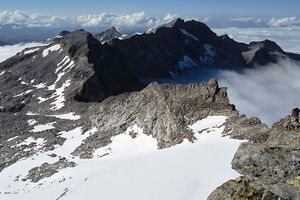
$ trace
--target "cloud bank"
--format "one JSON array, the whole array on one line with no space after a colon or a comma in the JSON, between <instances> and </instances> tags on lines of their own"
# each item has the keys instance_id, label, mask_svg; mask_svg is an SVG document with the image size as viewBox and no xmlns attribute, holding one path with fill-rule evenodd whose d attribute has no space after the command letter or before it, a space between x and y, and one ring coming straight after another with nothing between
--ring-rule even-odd
<instances>
[{"instance_id":1,"label":"cloud bank","mask_svg":"<svg viewBox=\"0 0 300 200\"><path fill-rule=\"evenodd\" d=\"M298 63L286 60L283 60L277 64L271 64L267 66L258 66L253 69L248 69L241 73L230 71L221 71L218 78L220 85L228 87L228 93L231 103L235 104L238 110L249 117L255 116L259 117L262 121L270 126L275 122L279 121L283 117L289 114L292 109L296 107L300 107L300 62Z\"/></svg>"},{"instance_id":2,"label":"cloud bank","mask_svg":"<svg viewBox=\"0 0 300 200\"><path fill-rule=\"evenodd\" d=\"M230 28L218 28L212 29L219 35L228 34L230 37L237 41L247 43L254 41L261 41L267 39L275 41L280 46L286 51L298 53L300 53L300 26L295 26L291 27L280 27L258 28L238 28L234 27Z\"/></svg>"},{"instance_id":3,"label":"cloud bank","mask_svg":"<svg viewBox=\"0 0 300 200\"><path fill-rule=\"evenodd\" d=\"M19 52L20 52L26 48L37 46L42 46L47 44L42 43L38 43L34 42L35 43L23 43L12 45L0 46L0 63L11 57L15 55Z\"/></svg>"},{"instance_id":4,"label":"cloud bank","mask_svg":"<svg viewBox=\"0 0 300 200\"><path fill-rule=\"evenodd\" d=\"M160 18L156 18L149 15L144 12L138 12L127 14L122 14L110 12L106 12L98 14L94 14L82 15L75 17L70 18L65 17L45 15L43 14L29 13L17 10L12 12L4 11L0 14L0 25L9 25L7 24L29 27L53 27L74 26L87 27L116 26L121 28L128 27L139 27L148 28L153 27L172 20L178 17L178 15L169 13L164 17Z\"/></svg>"},{"instance_id":5,"label":"cloud bank","mask_svg":"<svg viewBox=\"0 0 300 200\"><path fill-rule=\"evenodd\" d=\"M72 26L91 27L108 26L131 27L142 27L146 28L157 26L170 21L179 17L186 19L199 19L205 22L211 21L213 22L220 21L225 23L229 26L233 26L237 25L253 27L283 27L300 25L300 19L294 16L278 18L274 17L268 18L244 17L234 18L229 19L223 18L213 20L208 16L200 18L196 17L181 16L173 13L168 13L164 16L158 17L151 16L145 12L123 13L106 12L94 14L88 14L71 17L65 17L35 13L30 13L19 10L11 11L12 12L6 11L0 12L0 25L6 25L8 24L29 27L68 27Z\"/></svg>"},{"instance_id":6,"label":"cloud bank","mask_svg":"<svg viewBox=\"0 0 300 200\"><path fill-rule=\"evenodd\" d=\"M243 23L244 25L248 25L250 27L257 27L255 26L262 27L284 27L299 26L300 24L300 19L294 16L290 16L292 17L280 17L262 18L249 17L233 18L229 19L229 21Z\"/></svg>"}]
</instances>

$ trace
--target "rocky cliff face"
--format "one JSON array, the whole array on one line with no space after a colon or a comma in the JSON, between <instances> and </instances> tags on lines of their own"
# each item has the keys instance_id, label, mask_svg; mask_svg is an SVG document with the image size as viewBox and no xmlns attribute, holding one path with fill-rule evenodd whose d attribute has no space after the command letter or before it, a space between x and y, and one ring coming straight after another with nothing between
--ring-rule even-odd
<instances>
[{"instance_id":1,"label":"rocky cliff face","mask_svg":"<svg viewBox=\"0 0 300 200\"><path fill-rule=\"evenodd\" d=\"M300 199L299 190L299 183L300 165L299 160L300 154L299 150L300 144L299 132L300 128L299 123L299 109L295 108L290 115L280 120L280 122L274 124L273 126L266 134L265 140L260 141L243 143L237 151L232 161L232 166L236 171L245 176L245 180L250 183L253 191L252 196L256 191L261 191L261 195L258 199ZM210 199L220 199L222 194L225 192L229 199L236 199L234 195L241 194L241 191L236 191L236 186L243 187L244 182L242 183L229 181L223 185L211 194ZM275 196L272 198L267 198L263 195L267 193L271 193ZM239 199L247 199L245 196Z\"/></svg>"},{"instance_id":2,"label":"rocky cliff face","mask_svg":"<svg viewBox=\"0 0 300 200\"><path fill-rule=\"evenodd\" d=\"M112 28L105 31L99 34L95 34L94 36L97 40L103 44L106 43L111 43L112 40L116 38L122 38L122 36L117 30L115 27L112 27Z\"/></svg>"}]
</instances>

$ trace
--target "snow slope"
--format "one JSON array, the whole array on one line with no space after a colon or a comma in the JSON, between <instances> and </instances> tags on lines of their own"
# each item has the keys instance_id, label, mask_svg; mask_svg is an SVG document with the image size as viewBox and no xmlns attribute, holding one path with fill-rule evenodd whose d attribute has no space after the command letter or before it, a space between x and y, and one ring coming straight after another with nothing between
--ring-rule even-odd
<instances>
[{"instance_id":1,"label":"snow slope","mask_svg":"<svg viewBox=\"0 0 300 200\"><path fill-rule=\"evenodd\" d=\"M205 200L210 193L219 185L231 178L235 178L238 174L231 169L231 160L241 141L234 140L220 136L225 126L221 126L227 118L223 116L211 116L197 122L189 128L194 132L197 139L193 144L187 140L180 144L170 148L162 150L157 150L157 140L144 134L143 129L137 126L129 127L125 133L112 137L112 143L107 146L97 150L94 154L94 158L83 160L69 154L90 134L94 133L96 129L91 130L83 135L80 127L70 131L59 133L67 139L63 145L50 152L40 152L35 156L19 161L0 173L0 200L19 199L25 200L34 199L53 200L58 199L62 200L91 199L103 199L107 200L124 199L163 200L190 199ZM45 162L54 163L59 158L52 158L48 155L54 152L59 156L63 156L76 163L77 167L63 169L49 178L43 179L36 183L20 181L22 177L26 176L28 170ZM130 137L131 132L137 133L135 138ZM19 174L21 178L17 181L14 181Z\"/></svg>"}]
</instances>

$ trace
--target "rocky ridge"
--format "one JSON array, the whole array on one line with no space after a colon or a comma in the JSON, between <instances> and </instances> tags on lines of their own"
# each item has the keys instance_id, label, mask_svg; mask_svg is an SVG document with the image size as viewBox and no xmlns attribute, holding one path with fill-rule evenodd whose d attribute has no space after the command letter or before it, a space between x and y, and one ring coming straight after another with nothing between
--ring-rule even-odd
<instances>
[{"instance_id":1,"label":"rocky ridge","mask_svg":"<svg viewBox=\"0 0 300 200\"><path fill-rule=\"evenodd\" d=\"M266 132L264 140L260 140L253 142L248 142L241 144L232 161L232 168L246 177L242 178L250 184L253 190L251 194L254 195L253 191L261 191L261 194L271 193L277 197L267 198L263 196L252 199L299 199L299 183L300 165L299 160L300 154L299 150L300 144L299 132L300 128L299 117L299 108L292 109L291 115L290 115L282 119L278 122L274 124L270 130ZM229 181L217 189L211 194L210 199L221 199L223 194L226 193L229 199L236 199L236 186L243 187L244 182L241 183ZM245 197L239 199L247 199Z\"/></svg>"},{"instance_id":2,"label":"rocky ridge","mask_svg":"<svg viewBox=\"0 0 300 200\"><path fill-rule=\"evenodd\" d=\"M114 39L116 38L121 39L122 37L122 36L117 30L115 27L112 27L112 28L105 31L99 34L95 34L94 36L97 40L103 44L105 43L109 43Z\"/></svg>"}]
</instances>

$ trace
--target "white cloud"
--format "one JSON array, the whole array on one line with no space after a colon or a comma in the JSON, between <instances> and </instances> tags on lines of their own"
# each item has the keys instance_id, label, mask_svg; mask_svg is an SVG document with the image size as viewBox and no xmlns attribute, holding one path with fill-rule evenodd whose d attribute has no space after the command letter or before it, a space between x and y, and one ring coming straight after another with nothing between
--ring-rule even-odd
<instances>
[{"instance_id":1,"label":"white cloud","mask_svg":"<svg viewBox=\"0 0 300 200\"><path fill-rule=\"evenodd\" d=\"M0 24L4 25L7 24L15 24L30 27L44 27L55 26L59 26L67 24L72 24L72 20L62 17L45 15L36 13L32 14L23 11L18 10L11 12L5 11L1 13L0 14Z\"/></svg>"},{"instance_id":2,"label":"white cloud","mask_svg":"<svg viewBox=\"0 0 300 200\"><path fill-rule=\"evenodd\" d=\"M111 26L113 25L117 27L126 27L124 26L130 27L134 26L141 27L150 27L156 25L157 25L160 20L152 17L148 15L144 12L138 12L136 13L128 14L106 13L97 14L91 15L81 15L77 17L77 22L79 22L82 26L86 27L107 26Z\"/></svg>"},{"instance_id":3,"label":"white cloud","mask_svg":"<svg viewBox=\"0 0 300 200\"><path fill-rule=\"evenodd\" d=\"M104 27L115 26L122 29L137 27L147 29L161 24L170 21L179 17L178 15L169 13L165 17L161 18L156 18L151 16L144 12L138 12L126 14L122 14L110 12L106 12L97 14L93 14L81 15L73 18L69 18L63 17L46 15L34 13L33 14L18 10L12 12L4 11L0 14L0 25L12 24L15 27L25 26L26 27L61 27L66 26L89 27Z\"/></svg>"},{"instance_id":4,"label":"white cloud","mask_svg":"<svg viewBox=\"0 0 300 200\"><path fill-rule=\"evenodd\" d=\"M174 20L180 16L176 14L171 14L169 13L162 19L167 22L170 21Z\"/></svg>"},{"instance_id":5,"label":"white cloud","mask_svg":"<svg viewBox=\"0 0 300 200\"><path fill-rule=\"evenodd\" d=\"M238 73L233 71L221 71L219 81L220 85L228 87L228 93L231 103L235 104L238 110L242 113L247 115L248 117L255 116L259 117L262 121L270 126L275 122L279 121L279 119L289 114L292 109L296 107L300 107L299 96L300 98L300 64L295 63L287 60L283 60L277 64L271 64L267 66L258 66L253 69L246 70L242 73Z\"/></svg>"},{"instance_id":6,"label":"white cloud","mask_svg":"<svg viewBox=\"0 0 300 200\"><path fill-rule=\"evenodd\" d=\"M294 16L295 17L291 17L277 18L273 18L275 17L271 18L268 22L268 26L269 25L273 27L284 27L289 26L300 25L300 19L298 19L298 18Z\"/></svg>"},{"instance_id":7,"label":"white cloud","mask_svg":"<svg viewBox=\"0 0 300 200\"><path fill-rule=\"evenodd\" d=\"M286 51L298 53L300 53L300 27L298 26L294 26L292 27L276 27L254 28L219 28L213 29L218 35L227 34L232 38L237 41L241 42L248 43L252 41L261 41L267 39L275 41L280 46Z\"/></svg>"},{"instance_id":8,"label":"white cloud","mask_svg":"<svg viewBox=\"0 0 300 200\"><path fill-rule=\"evenodd\" d=\"M237 22L251 22L256 21L256 19L251 17L246 17L248 18L234 18L230 19L230 21Z\"/></svg>"},{"instance_id":9,"label":"white cloud","mask_svg":"<svg viewBox=\"0 0 300 200\"><path fill-rule=\"evenodd\" d=\"M237 22L252 25L252 26L256 24L259 25L261 25L265 27L287 27L291 26L300 25L300 19L294 16L290 17L286 17L278 18L274 17L270 18L256 18L252 17L240 18L233 18L228 20L231 22Z\"/></svg>"},{"instance_id":10,"label":"white cloud","mask_svg":"<svg viewBox=\"0 0 300 200\"><path fill-rule=\"evenodd\" d=\"M210 21L210 18L208 17L206 17L202 19L202 22L206 23Z\"/></svg>"}]
</instances>

